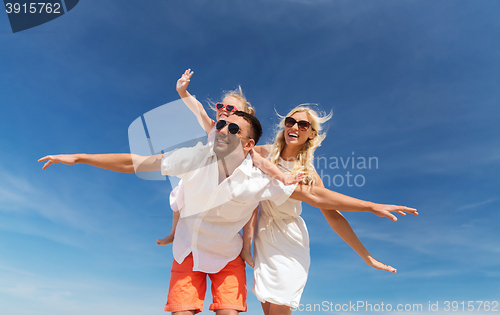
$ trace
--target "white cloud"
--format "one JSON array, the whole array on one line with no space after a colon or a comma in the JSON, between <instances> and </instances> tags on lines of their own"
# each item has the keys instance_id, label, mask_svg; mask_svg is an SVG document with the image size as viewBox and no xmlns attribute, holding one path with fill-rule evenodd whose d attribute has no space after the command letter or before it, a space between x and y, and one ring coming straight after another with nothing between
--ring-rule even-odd
<instances>
[{"instance_id":1,"label":"white cloud","mask_svg":"<svg viewBox=\"0 0 500 315\"><path fill-rule=\"evenodd\" d=\"M0 184L0 212L4 217L0 222L0 229L17 233L39 237L63 244L81 248L88 248L96 245L101 251L103 247L113 251L129 250L138 251L143 256L146 252L157 260L159 254L146 244L145 233L149 232L147 226L161 227L164 223L170 225L169 219L152 221L146 211L140 212L129 205L125 205L116 195L116 190L111 188L107 191L106 184L94 178L88 180L75 170L74 177L70 181L61 174L44 174L39 177L27 176L21 172L16 175L9 171L0 169L0 178L4 179ZM158 204L163 204L161 213L168 213L168 205L159 196L163 193L154 185L151 194L152 200L148 199L142 205L146 210L158 208ZM155 244L155 238L151 236L151 244ZM170 226L163 231L168 234ZM151 210L151 214L158 213ZM142 214L144 220L139 219Z\"/></svg>"},{"instance_id":2,"label":"white cloud","mask_svg":"<svg viewBox=\"0 0 500 315\"><path fill-rule=\"evenodd\" d=\"M47 189L40 185L36 188L22 175L17 176L4 170L0 170L0 176L4 179L0 184L0 199L2 202L0 209L19 212L21 213L34 212L51 221L65 224L75 228L84 229L92 229L93 223L89 218L85 218L80 212L75 210L76 205L71 205L63 201L55 186L54 189Z\"/></svg>"},{"instance_id":3,"label":"white cloud","mask_svg":"<svg viewBox=\"0 0 500 315\"><path fill-rule=\"evenodd\" d=\"M458 211L467 210L478 208L485 205L492 203L498 200L497 198L490 198L490 199L483 201L482 201L475 203L464 205L457 208Z\"/></svg>"}]
</instances>

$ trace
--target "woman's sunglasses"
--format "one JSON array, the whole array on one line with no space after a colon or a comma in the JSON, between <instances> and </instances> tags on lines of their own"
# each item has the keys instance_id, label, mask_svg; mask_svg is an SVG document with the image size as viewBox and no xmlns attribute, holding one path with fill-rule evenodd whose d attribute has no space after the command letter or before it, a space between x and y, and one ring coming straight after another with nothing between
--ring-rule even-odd
<instances>
[{"instance_id":1,"label":"woman's sunglasses","mask_svg":"<svg viewBox=\"0 0 500 315\"><path fill-rule=\"evenodd\" d=\"M228 125L227 121L223 120L219 120L216 125L216 129L219 131L223 129L227 124L229 133L233 134L233 135L238 133L240 131L240 127L237 124L233 123L229 123ZM229 106L231 106L230 104Z\"/></svg>"},{"instance_id":2,"label":"woman's sunglasses","mask_svg":"<svg viewBox=\"0 0 500 315\"><path fill-rule=\"evenodd\" d=\"M310 122L304 120L298 121L291 117L286 117L284 122L286 127L291 128L296 124L298 124L298 126L299 130L303 131L307 131L311 125Z\"/></svg>"},{"instance_id":3,"label":"woman's sunglasses","mask_svg":"<svg viewBox=\"0 0 500 315\"><path fill-rule=\"evenodd\" d=\"M230 105L222 103L216 103L216 105L215 105L217 110L223 110L224 108L229 112L237 111L238 110L235 105Z\"/></svg>"}]
</instances>

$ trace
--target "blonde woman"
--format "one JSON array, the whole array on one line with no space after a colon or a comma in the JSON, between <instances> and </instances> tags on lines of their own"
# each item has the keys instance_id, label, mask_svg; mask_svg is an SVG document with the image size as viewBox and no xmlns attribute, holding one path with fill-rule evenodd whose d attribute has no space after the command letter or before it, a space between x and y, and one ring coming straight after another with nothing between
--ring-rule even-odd
<instances>
[{"instance_id":1,"label":"blonde woman","mask_svg":"<svg viewBox=\"0 0 500 315\"><path fill-rule=\"evenodd\" d=\"M279 206L269 201L262 201L254 248L254 293L261 302L265 315L291 314L292 308L298 306L307 278L310 261L308 232L304 221L300 216L302 210L300 201L289 199ZM319 116L317 112L306 106L297 106L278 125L282 128L278 132L274 144L256 147L255 151L268 159L286 174L291 175L300 173L304 174L303 184L323 187L323 183L313 166L314 150L320 146L325 134L321 132L323 123L331 118L331 114L324 116ZM362 257L367 264L377 269L384 270L395 273L397 270L378 261L373 258L359 240L344 217L337 211L322 210L331 227ZM244 228L244 246L242 256L248 263L251 244L257 219L256 215Z\"/></svg>"}]
</instances>

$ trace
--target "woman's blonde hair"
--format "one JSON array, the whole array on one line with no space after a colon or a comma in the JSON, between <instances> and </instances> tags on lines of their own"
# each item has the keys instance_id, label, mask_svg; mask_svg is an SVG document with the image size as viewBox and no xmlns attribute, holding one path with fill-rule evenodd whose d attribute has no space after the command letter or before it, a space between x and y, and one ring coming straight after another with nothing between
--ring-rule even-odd
<instances>
[{"instance_id":1,"label":"woman's blonde hair","mask_svg":"<svg viewBox=\"0 0 500 315\"><path fill-rule=\"evenodd\" d=\"M241 102L245 107L245 109L237 109L246 112L251 115L255 115L255 110L247 100L243 93L241 86L238 86L235 90L225 91L222 97L222 99L226 98L227 97L231 97L235 98ZM215 104L214 105L212 101L209 101L210 105L211 108L216 111Z\"/></svg>"},{"instance_id":2,"label":"woman's blonde hair","mask_svg":"<svg viewBox=\"0 0 500 315\"><path fill-rule=\"evenodd\" d=\"M322 130L322 124L329 120L333 116L331 111L327 116L323 113L320 115L314 110L306 106L311 104L301 104L293 109L285 116L278 115L281 119L271 152L270 158L271 162L277 165L282 151L286 144L284 136L284 119L298 112L306 112L308 116L312 128L315 132L314 138L307 140L302 147L296 157L294 165L289 175L294 176L299 173L304 173L304 179L301 183L312 186L316 184L314 177L315 169L313 164L314 162L314 150L319 147L326 136L326 134L321 132Z\"/></svg>"}]
</instances>

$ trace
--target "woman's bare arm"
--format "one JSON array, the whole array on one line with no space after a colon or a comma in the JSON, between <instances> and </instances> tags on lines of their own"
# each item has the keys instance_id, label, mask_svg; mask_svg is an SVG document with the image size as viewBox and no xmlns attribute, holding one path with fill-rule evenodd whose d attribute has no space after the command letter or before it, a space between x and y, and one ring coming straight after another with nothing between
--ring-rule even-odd
<instances>
[{"instance_id":1,"label":"woman's bare arm","mask_svg":"<svg viewBox=\"0 0 500 315\"><path fill-rule=\"evenodd\" d=\"M386 265L375 259L371 255L359 239L344 216L337 210L326 210L320 209L330 226L352 249L364 260L366 264L373 267L377 269L384 270L395 273L396 269L390 266ZM318 187L324 187L323 183L319 175L316 172L314 175Z\"/></svg>"},{"instance_id":2,"label":"woman's bare arm","mask_svg":"<svg viewBox=\"0 0 500 315\"><path fill-rule=\"evenodd\" d=\"M418 214L417 210L409 207L393 205L379 204L354 198L329 190L323 187L311 186L299 184L290 197L294 199L303 201L315 207L326 210L358 211L365 212L371 212L380 217L387 217L393 221L397 221L397 218L390 212L396 212L403 215L407 212L416 215Z\"/></svg>"}]
</instances>

